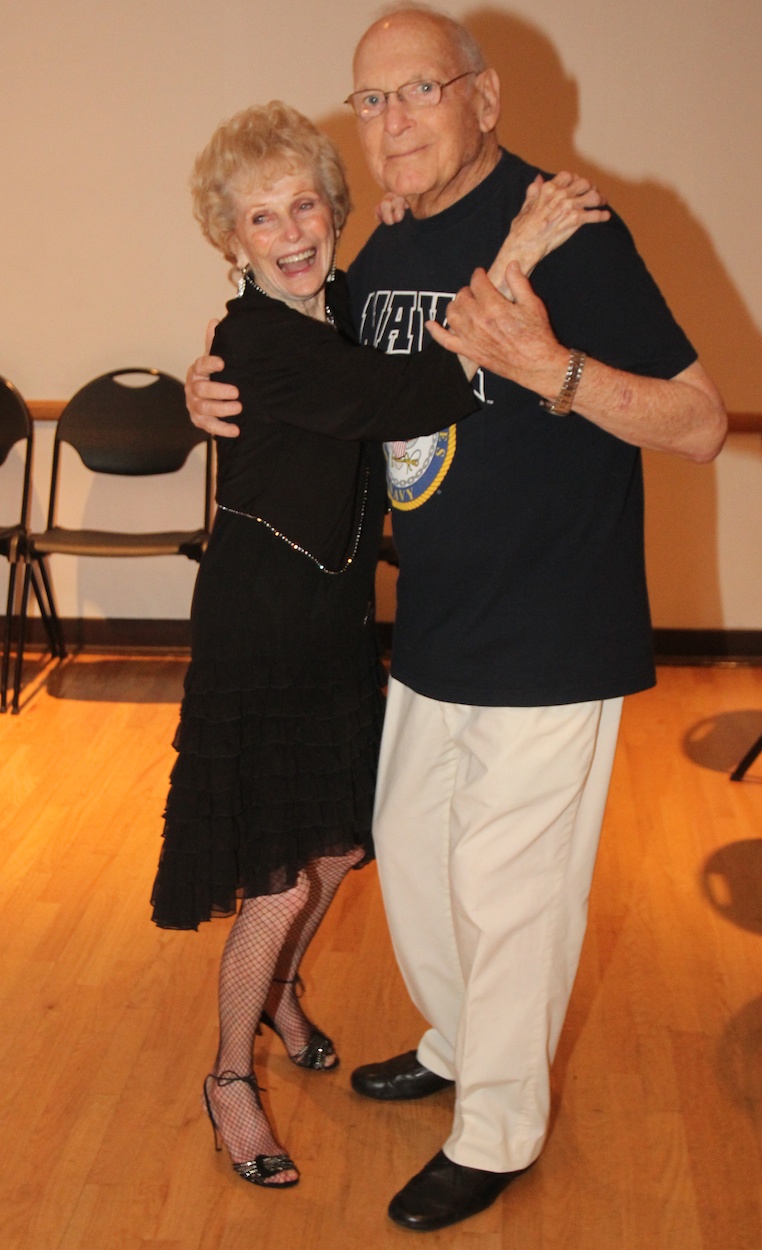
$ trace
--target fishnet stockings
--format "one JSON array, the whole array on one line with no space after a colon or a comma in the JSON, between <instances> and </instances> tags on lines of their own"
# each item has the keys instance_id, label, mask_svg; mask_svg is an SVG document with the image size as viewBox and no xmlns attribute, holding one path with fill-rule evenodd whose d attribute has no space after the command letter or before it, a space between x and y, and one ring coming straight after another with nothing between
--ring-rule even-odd
<instances>
[{"instance_id":1,"label":"fishnet stockings","mask_svg":"<svg viewBox=\"0 0 762 1250\"><path fill-rule=\"evenodd\" d=\"M219 984L220 1043L213 1074L233 1073L244 1076L251 1073L255 1032L266 1001L290 1054L296 1054L309 1040L311 1027L295 997L295 980L299 964L346 872L363 857L363 850L358 847L344 856L316 858L301 872L295 886L290 891L245 899L232 927L221 960ZM241 1081L220 1086L210 1080L207 1085L209 1100L223 1139L233 1162L252 1161L257 1154L273 1155L285 1153L272 1131L255 1092ZM276 1175L271 1183L293 1179L296 1174L289 1171Z\"/></svg>"},{"instance_id":2,"label":"fishnet stockings","mask_svg":"<svg viewBox=\"0 0 762 1250\"><path fill-rule=\"evenodd\" d=\"M273 981L264 1006L275 1023L289 1055L296 1055L304 1048L309 1040L313 1026L304 1014L296 995L298 970L304 954L346 873L363 858L364 850L359 847L343 856L318 858L307 865L305 870L309 883L309 896L306 904L290 929L277 959ZM326 1067L333 1066L337 1060L335 1056L326 1059Z\"/></svg>"}]
</instances>

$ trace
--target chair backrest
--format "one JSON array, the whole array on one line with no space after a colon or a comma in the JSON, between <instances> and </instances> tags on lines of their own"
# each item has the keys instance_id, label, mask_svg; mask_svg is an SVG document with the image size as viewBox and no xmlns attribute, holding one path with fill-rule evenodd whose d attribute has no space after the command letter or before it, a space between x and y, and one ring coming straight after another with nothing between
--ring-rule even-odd
<instances>
[{"instance_id":1,"label":"chair backrest","mask_svg":"<svg viewBox=\"0 0 762 1250\"><path fill-rule=\"evenodd\" d=\"M58 420L55 439L48 525L54 524L59 465L60 443L65 442L76 450L84 463L92 472L133 476L156 475L179 471L196 445L203 443L207 446L205 528L209 528L211 489L211 440L209 435L193 426L186 410L183 384L176 378L159 370L139 367L115 370L97 377L79 389L66 405ZM141 375L141 385L132 385L120 380Z\"/></svg>"},{"instance_id":2,"label":"chair backrest","mask_svg":"<svg viewBox=\"0 0 762 1250\"><path fill-rule=\"evenodd\" d=\"M26 403L19 392L11 382L0 376L0 465L4 464L12 448L20 441L25 441L23 481L20 512L18 518L22 524L27 525L30 491L33 432L33 423Z\"/></svg>"},{"instance_id":3,"label":"chair backrest","mask_svg":"<svg viewBox=\"0 0 762 1250\"><path fill-rule=\"evenodd\" d=\"M0 377L0 464L4 463L11 449L17 442L30 436L32 431L31 417L25 401L12 383L4 377Z\"/></svg>"},{"instance_id":4,"label":"chair backrest","mask_svg":"<svg viewBox=\"0 0 762 1250\"><path fill-rule=\"evenodd\" d=\"M181 468L193 447L208 437L191 424L185 404L183 385L178 379L154 369L133 368L113 371L97 377L78 390L65 407L59 418L56 439L73 445L87 467L96 472L129 475L148 475L174 472ZM131 385L119 380L136 376L152 379L147 384Z\"/></svg>"}]
</instances>

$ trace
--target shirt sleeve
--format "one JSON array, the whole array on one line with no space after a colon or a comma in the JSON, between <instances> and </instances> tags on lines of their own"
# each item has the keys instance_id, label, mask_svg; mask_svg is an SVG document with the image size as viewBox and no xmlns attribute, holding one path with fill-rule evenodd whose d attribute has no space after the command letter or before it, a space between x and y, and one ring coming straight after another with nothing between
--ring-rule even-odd
<instances>
[{"instance_id":1,"label":"shirt sleeve","mask_svg":"<svg viewBox=\"0 0 762 1250\"><path fill-rule=\"evenodd\" d=\"M220 379L237 385L244 410L255 410L273 420L345 440L402 440L435 433L477 410L480 405L456 357L435 344L410 357L389 357L374 349L356 345L333 327L302 315L281 302L262 297L230 302L228 316L217 326L212 351L226 361Z\"/></svg>"},{"instance_id":2,"label":"shirt sleeve","mask_svg":"<svg viewBox=\"0 0 762 1250\"><path fill-rule=\"evenodd\" d=\"M696 361L697 353L674 318L664 298L638 252L627 227L615 214L608 223L583 226L567 243L544 259L537 267L531 279L534 290L545 302L556 337L566 346L582 350L608 365L640 375L669 379Z\"/></svg>"}]
</instances>

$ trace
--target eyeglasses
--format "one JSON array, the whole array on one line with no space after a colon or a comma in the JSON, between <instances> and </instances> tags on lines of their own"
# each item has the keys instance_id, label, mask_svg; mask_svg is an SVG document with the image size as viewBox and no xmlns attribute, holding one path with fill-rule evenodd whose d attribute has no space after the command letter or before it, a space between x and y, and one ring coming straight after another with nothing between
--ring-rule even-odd
<instances>
[{"instance_id":1,"label":"eyeglasses","mask_svg":"<svg viewBox=\"0 0 762 1250\"><path fill-rule=\"evenodd\" d=\"M396 95L401 104L412 109L433 107L440 103L444 89L456 82L479 71L469 70L445 82L427 79L408 82L389 92L373 89L367 89L350 94L343 103L350 105L359 119L366 122L385 113L390 96Z\"/></svg>"}]
</instances>

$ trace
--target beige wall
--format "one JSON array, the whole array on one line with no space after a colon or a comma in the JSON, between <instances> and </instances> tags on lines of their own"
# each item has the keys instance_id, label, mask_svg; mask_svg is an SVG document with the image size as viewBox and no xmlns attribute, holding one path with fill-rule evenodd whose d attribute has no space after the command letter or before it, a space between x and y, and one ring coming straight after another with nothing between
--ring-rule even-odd
<instances>
[{"instance_id":1,"label":"beige wall","mask_svg":"<svg viewBox=\"0 0 762 1250\"><path fill-rule=\"evenodd\" d=\"M363 171L350 118L339 103L349 88L352 47L377 8L366 0L286 0L277 7L246 0L30 0L4 6L0 44L1 257L0 368L30 398L63 398L95 373L124 364L149 363L181 375L199 349L207 317L220 314L230 293L223 263L204 241L190 215L186 185L191 161L218 121L249 102L280 96L315 117L340 142L348 161L357 208L344 237L343 259L348 261L370 229L374 193ZM762 249L759 244L761 101L762 8L756 0L621 0L617 5L591 0L523 0L510 6L446 6L469 22L504 80L503 142L551 169L568 165L592 174L630 224L648 262L732 409L762 412ZM762 502L762 449L757 436L734 436L716 464L697 469L660 456L647 456L649 562L657 626L762 628ZM194 570L178 561L80 562L56 559L54 575L63 614L175 617L187 614ZM194 489L161 482L153 488L168 515L192 505ZM39 427L35 524L46 496L50 430ZM102 501L118 512L114 494L91 490L82 479L74 512L91 519Z\"/></svg>"}]
</instances>

